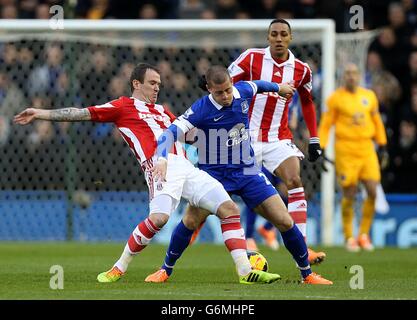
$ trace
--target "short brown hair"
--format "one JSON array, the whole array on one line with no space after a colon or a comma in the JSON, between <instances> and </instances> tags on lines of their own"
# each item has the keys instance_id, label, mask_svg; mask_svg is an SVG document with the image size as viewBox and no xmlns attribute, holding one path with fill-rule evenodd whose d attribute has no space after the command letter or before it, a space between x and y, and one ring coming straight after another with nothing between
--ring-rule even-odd
<instances>
[{"instance_id":1,"label":"short brown hair","mask_svg":"<svg viewBox=\"0 0 417 320\"><path fill-rule=\"evenodd\" d=\"M143 83L144 82L145 74L148 69L153 70L159 74L160 74L160 72L157 67L154 66L146 63L139 63L134 69L132 72L130 79L131 92L132 91L133 93L134 89L133 84L132 85L133 80L137 80L141 83Z\"/></svg>"},{"instance_id":2,"label":"short brown hair","mask_svg":"<svg viewBox=\"0 0 417 320\"><path fill-rule=\"evenodd\" d=\"M211 83L212 84L221 84L227 81L227 80L231 80L230 74L229 74L227 69L223 66L218 65L214 65L209 68L206 73L206 80L209 87Z\"/></svg>"}]
</instances>

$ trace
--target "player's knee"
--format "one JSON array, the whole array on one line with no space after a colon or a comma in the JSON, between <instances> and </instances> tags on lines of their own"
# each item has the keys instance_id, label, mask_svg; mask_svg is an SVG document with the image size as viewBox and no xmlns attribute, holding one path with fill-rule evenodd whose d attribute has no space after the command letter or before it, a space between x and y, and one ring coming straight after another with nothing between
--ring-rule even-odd
<instances>
[{"instance_id":1,"label":"player's knee","mask_svg":"<svg viewBox=\"0 0 417 320\"><path fill-rule=\"evenodd\" d=\"M289 191L290 190L296 188L303 187L301 177L298 175L292 175L286 179L286 185Z\"/></svg>"},{"instance_id":2,"label":"player's knee","mask_svg":"<svg viewBox=\"0 0 417 320\"><path fill-rule=\"evenodd\" d=\"M169 219L169 215L164 213L153 213L149 215L149 218L156 227L161 228L167 223Z\"/></svg>"},{"instance_id":3,"label":"player's knee","mask_svg":"<svg viewBox=\"0 0 417 320\"><path fill-rule=\"evenodd\" d=\"M195 230L199 227L201 223L205 221L205 217L201 215L197 214L198 215L192 214L185 214L182 220L184 225L190 230Z\"/></svg>"},{"instance_id":4,"label":"player's knee","mask_svg":"<svg viewBox=\"0 0 417 320\"><path fill-rule=\"evenodd\" d=\"M220 219L224 219L230 216L239 215L240 215L240 211L238 206L234 202L230 200L231 201L227 201L221 204L217 211L217 215Z\"/></svg>"},{"instance_id":5,"label":"player's knee","mask_svg":"<svg viewBox=\"0 0 417 320\"><path fill-rule=\"evenodd\" d=\"M282 217L279 221L277 226L276 226L279 231L281 232L285 232L289 230L293 227L294 223L291 217L287 212L284 216L283 214Z\"/></svg>"},{"instance_id":6,"label":"player's knee","mask_svg":"<svg viewBox=\"0 0 417 320\"><path fill-rule=\"evenodd\" d=\"M367 190L367 194L368 198L372 199L376 199L376 193L377 195L376 188L372 188Z\"/></svg>"},{"instance_id":7,"label":"player's knee","mask_svg":"<svg viewBox=\"0 0 417 320\"><path fill-rule=\"evenodd\" d=\"M344 187L343 190L343 197L348 199L349 200L355 200L356 192L356 186L350 186L348 187Z\"/></svg>"}]
</instances>

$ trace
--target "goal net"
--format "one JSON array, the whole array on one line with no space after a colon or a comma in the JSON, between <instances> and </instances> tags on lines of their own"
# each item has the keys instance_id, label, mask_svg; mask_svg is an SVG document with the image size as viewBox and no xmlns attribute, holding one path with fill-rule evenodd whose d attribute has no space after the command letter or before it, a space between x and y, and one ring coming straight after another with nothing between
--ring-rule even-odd
<instances>
[{"instance_id":1,"label":"goal net","mask_svg":"<svg viewBox=\"0 0 417 320\"><path fill-rule=\"evenodd\" d=\"M269 20L245 21L105 21L65 21L64 30L50 30L48 21L3 20L1 27L0 42L0 184L0 240L125 240L136 224L148 214L147 187L138 163L113 125L87 122L73 123L56 123L39 121L27 126L17 126L12 123L13 116L28 106L49 109L68 107L85 107L104 103L123 95L130 96L129 76L137 62L146 62L157 66L161 70L162 84L159 100L178 116L203 94L197 85L199 76L213 63L227 66L249 47L267 47L266 37ZM330 20L290 20L293 32L292 50L296 57L310 64L313 74L313 96L319 111L325 98L335 87L335 75L346 60L358 61L363 68L366 48L373 35L335 39L333 24ZM327 243L331 243L334 177L331 173L322 179L320 164L306 161L302 162L302 176L309 203L309 240L314 244L326 238L323 231L327 229ZM309 136L297 100L294 98L290 122L298 147L305 153ZM200 241L221 242L219 223L209 221L208 227L201 231ZM171 231L186 207L182 202L170 222L157 237L155 241L168 242ZM327 193L323 192L323 185L327 186ZM323 208L323 203L328 203L327 209Z\"/></svg>"}]
</instances>

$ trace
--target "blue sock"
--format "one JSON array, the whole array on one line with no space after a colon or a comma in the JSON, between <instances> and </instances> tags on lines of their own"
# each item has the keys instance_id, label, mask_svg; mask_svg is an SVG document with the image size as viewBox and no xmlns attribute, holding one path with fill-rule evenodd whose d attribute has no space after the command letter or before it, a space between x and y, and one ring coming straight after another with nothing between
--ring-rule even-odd
<instances>
[{"instance_id":1,"label":"blue sock","mask_svg":"<svg viewBox=\"0 0 417 320\"><path fill-rule=\"evenodd\" d=\"M162 264L162 269L165 269L168 275L171 275L173 271L173 268L176 262L181 256L184 251L188 246L194 231L189 229L184 225L182 219L174 230L172 234L169 246L166 253L166 257L163 266Z\"/></svg>"},{"instance_id":2,"label":"blue sock","mask_svg":"<svg viewBox=\"0 0 417 320\"><path fill-rule=\"evenodd\" d=\"M256 213L252 211L249 207L245 206L244 213L246 217L246 230L245 232L246 238L253 238L254 231L256 219L257 217Z\"/></svg>"},{"instance_id":3,"label":"blue sock","mask_svg":"<svg viewBox=\"0 0 417 320\"><path fill-rule=\"evenodd\" d=\"M291 254L299 267L303 278L307 277L312 272L309 265L308 258L308 253L306 244L303 236L296 225L294 224L292 228L285 232L281 232L282 237L284 244L287 249Z\"/></svg>"}]
</instances>

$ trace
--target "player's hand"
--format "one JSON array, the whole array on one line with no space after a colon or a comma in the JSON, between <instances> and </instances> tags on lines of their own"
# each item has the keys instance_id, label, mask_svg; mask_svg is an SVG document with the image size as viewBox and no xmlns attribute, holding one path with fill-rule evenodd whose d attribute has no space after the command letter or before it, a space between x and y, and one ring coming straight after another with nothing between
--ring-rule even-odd
<instances>
[{"instance_id":1,"label":"player's hand","mask_svg":"<svg viewBox=\"0 0 417 320\"><path fill-rule=\"evenodd\" d=\"M315 162L322 154L322 150L320 146L320 141L318 137L311 137L310 140L308 148L308 160L311 162Z\"/></svg>"},{"instance_id":2,"label":"player's hand","mask_svg":"<svg viewBox=\"0 0 417 320\"><path fill-rule=\"evenodd\" d=\"M287 99L291 97L292 97L295 92L295 88L293 84L294 83L282 83L284 84L279 84L279 90L278 94L283 97Z\"/></svg>"},{"instance_id":3,"label":"player's hand","mask_svg":"<svg viewBox=\"0 0 417 320\"><path fill-rule=\"evenodd\" d=\"M383 170L388 166L389 162L389 154L386 146L379 146L377 152L377 154L381 170Z\"/></svg>"},{"instance_id":4,"label":"player's hand","mask_svg":"<svg viewBox=\"0 0 417 320\"><path fill-rule=\"evenodd\" d=\"M23 111L15 116L14 119L14 123L22 125L25 125L30 123L34 120L35 120L40 111L39 109L32 108L28 108Z\"/></svg>"},{"instance_id":5,"label":"player's hand","mask_svg":"<svg viewBox=\"0 0 417 320\"><path fill-rule=\"evenodd\" d=\"M167 164L167 159L163 158L164 157L159 157L156 163L152 169L150 170L153 174L154 178L153 179L158 182L166 182Z\"/></svg>"}]
</instances>

